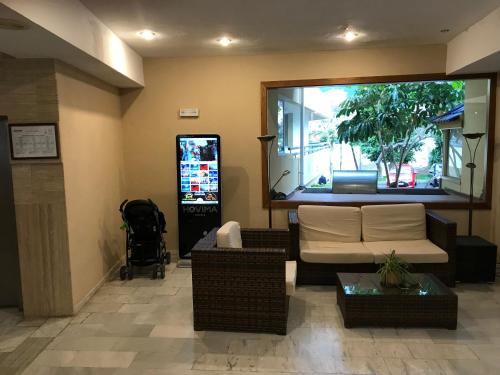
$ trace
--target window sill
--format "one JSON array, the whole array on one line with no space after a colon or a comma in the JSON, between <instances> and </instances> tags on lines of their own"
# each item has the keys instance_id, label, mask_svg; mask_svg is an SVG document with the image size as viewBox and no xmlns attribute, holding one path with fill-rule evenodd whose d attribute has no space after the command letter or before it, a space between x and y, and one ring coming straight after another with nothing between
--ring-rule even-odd
<instances>
[{"instance_id":1,"label":"window sill","mask_svg":"<svg viewBox=\"0 0 500 375\"><path fill-rule=\"evenodd\" d=\"M441 177L443 181L448 181L455 184L460 185L461 183L461 178L457 177L449 176L444 176L444 175Z\"/></svg>"},{"instance_id":2,"label":"window sill","mask_svg":"<svg viewBox=\"0 0 500 375\"><path fill-rule=\"evenodd\" d=\"M287 200L276 200L272 201L272 208L286 208L290 209L295 208L300 205L329 205L356 206L382 204L415 203L423 203L428 209L466 209L469 207L467 197L460 195L451 193L447 195L423 195L413 194L409 195L399 194L343 194L321 193L303 193L300 191L296 191L289 196ZM490 209L491 205L487 202L483 200L476 200L474 203L474 209Z\"/></svg>"}]
</instances>

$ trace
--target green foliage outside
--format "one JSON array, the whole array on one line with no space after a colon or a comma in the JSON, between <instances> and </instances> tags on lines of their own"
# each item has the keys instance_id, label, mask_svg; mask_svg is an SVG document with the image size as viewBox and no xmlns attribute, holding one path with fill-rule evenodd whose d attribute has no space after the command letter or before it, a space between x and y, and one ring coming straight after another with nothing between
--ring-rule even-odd
<instances>
[{"instance_id":1,"label":"green foliage outside","mask_svg":"<svg viewBox=\"0 0 500 375\"><path fill-rule=\"evenodd\" d=\"M380 147L379 142L376 137L370 137L367 141L363 142L359 142L359 144L361 151L370 161L375 162L379 161L380 151ZM399 161L399 155L393 147L389 147L386 152L385 156L387 161L391 164L396 165ZM422 145L422 141L421 143L416 144L414 148L410 149L405 156L403 163L409 163L415 160L415 152L420 150Z\"/></svg>"},{"instance_id":2,"label":"green foliage outside","mask_svg":"<svg viewBox=\"0 0 500 375\"><path fill-rule=\"evenodd\" d=\"M389 171L391 162L396 168L396 180L391 182L394 186L398 186L401 165L412 160L414 154L421 146L424 139L430 137L436 137L439 132L430 120L434 116L445 112L463 102L464 96L464 81L434 81L432 82L412 82L388 84L374 84L358 86L353 96L342 103L336 117L346 116L350 118L340 123L337 129L338 141L351 143L357 142L368 157L378 165L383 167L387 179L390 180ZM433 156L434 160L441 156L437 150Z\"/></svg>"},{"instance_id":3,"label":"green foliage outside","mask_svg":"<svg viewBox=\"0 0 500 375\"><path fill-rule=\"evenodd\" d=\"M432 136L434 140L436 146L431 152L429 156L429 166L433 166L431 165L436 164L442 163L442 157L443 139L441 134L439 131L435 131Z\"/></svg>"}]
</instances>

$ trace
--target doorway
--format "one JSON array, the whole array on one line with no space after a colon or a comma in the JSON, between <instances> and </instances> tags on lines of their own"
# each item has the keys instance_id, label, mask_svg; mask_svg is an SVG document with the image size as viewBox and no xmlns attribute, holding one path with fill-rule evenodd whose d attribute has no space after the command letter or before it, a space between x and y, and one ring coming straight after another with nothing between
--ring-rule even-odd
<instances>
[{"instance_id":1,"label":"doorway","mask_svg":"<svg viewBox=\"0 0 500 375\"><path fill-rule=\"evenodd\" d=\"M0 115L0 242L0 307L14 306L21 308L22 301L21 292L19 258L17 242L15 211L9 149L8 124L7 117Z\"/></svg>"}]
</instances>

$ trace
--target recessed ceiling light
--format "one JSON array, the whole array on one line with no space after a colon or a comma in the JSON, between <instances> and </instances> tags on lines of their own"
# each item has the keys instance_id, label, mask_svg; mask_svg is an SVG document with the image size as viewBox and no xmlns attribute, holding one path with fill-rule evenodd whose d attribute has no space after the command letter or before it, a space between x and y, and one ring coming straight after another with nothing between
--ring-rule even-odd
<instances>
[{"instance_id":1,"label":"recessed ceiling light","mask_svg":"<svg viewBox=\"0 0 500 375\"><path fill-rule=\"evenodd\" d=\"M157 35L155 32L146 29L138 32L137 35L144 39L149 41L155 39Z\"/></svg>"},{"instance_id":2,"label":"recessed ceiling light","mask_svg":"<svg viewBox=\"0 0 500 375\"><path fill-rule=\"evenodd\" d=\"M361 36L362 34L354 30L349 26L341 26L339 29L342 31L341 34L337 35L338 38L341 38L348 42L350 42L357 38Z\"/></svg>"},{"instance_id":3,"label":"recessed ceiling light","mask_svg":"<svg viewBox=\"0 0 500 375\"><path fill-rule=\"evenodd\" d=\"M221 37L221 38L216 41L221 45L221 46L226 47L230 45L233 41L230 38L226 37Z\"/></svg>"},{"instance_id":4,"label":"recessed ceiling light","mask_svg":"<svg viewBox=\"0 0 500 375\"><path fill-rule=\"evenodd\" d=\"M344 35L344 39L349 42L357 38L358 36L358 34L353 31L349 30L350 31L346 31Z\"/></svg>"}]
</instances>

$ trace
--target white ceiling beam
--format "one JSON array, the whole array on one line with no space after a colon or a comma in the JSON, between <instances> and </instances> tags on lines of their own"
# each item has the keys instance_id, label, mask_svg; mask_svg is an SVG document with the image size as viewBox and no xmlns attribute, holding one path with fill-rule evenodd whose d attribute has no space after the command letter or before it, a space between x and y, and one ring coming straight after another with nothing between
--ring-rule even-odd
<instances>
[{"instance_id":1,"label":"white ceiling beam","mask_svg":"<svg viewBox=\"0 0 500 375\"><path fill-rule=\"evenodd\" d=\"M28 38L23 38L21 32L17 32L16 40L10 43L6 40L1 42L7 50L3 51L17 57L53 57L75 66L94 75L118 87L144 87L143 63L142 57L135 52L83 5L77 0L0 0L0 3L37 26L36 31L39 40L45 41L53 46L57 44L57 48L46 47L51 50L51 56L30 56L26 49L18 48L23 52L16 53L16 43L29 42ZM40 35L46 33L50 35Z\"/></svg>"},{"instance_id":2,"label":"white ceiling beam","mask_svg":"<svg viewBox=\"0 0 500 375\"><path fill-rule=\"evenodd\" d=\"M447 61L446 68L447 74L469 73L500 72L500 7L470 27L465 31L458 35L447 44Z\"/></svg>"}]
</instances>

